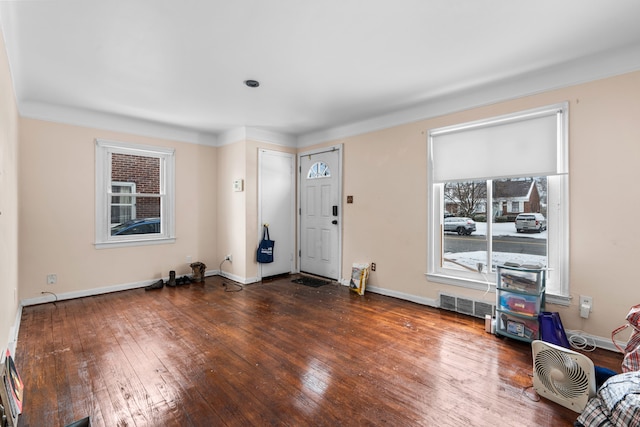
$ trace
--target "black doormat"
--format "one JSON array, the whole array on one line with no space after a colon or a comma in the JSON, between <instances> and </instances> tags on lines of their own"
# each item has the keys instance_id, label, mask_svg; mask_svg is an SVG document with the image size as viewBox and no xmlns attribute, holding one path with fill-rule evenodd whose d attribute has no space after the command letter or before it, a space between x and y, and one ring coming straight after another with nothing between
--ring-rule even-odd
<instances>
[{"instance_id":1,"label":"black doormat","mask_svg":"<svg viewBox=\"0 0 640 427\"><path fill-rule=\"evenodd\" d=\"M308 277L303 276L292 280L293 283L295 283L316 288L330 283L329 281Z\"/></svg>"}]
</instances>

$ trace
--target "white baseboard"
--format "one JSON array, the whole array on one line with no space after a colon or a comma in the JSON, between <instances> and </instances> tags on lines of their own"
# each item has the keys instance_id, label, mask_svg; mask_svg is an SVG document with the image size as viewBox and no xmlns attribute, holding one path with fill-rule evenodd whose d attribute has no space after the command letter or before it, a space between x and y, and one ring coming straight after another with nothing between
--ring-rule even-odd
<instances>
[{"instance_id":1,"label":"white baseboard","mask_svg":"<svg viewBox=\"0 0 640 427\"><path fill-rule=\"evenodd\" d=\"M257 277L244 278L239 276L234 275L223 271L217 271L216 274L220 276L244 285L249 284L255 283L260 281L261 280Z\"/></svg>"},{"instance_id":2,"label":"white baseboard","mask_svg":"<svg viewBox=\"0 0 640 427\"><path fill-rule=\"evenodd\" d=\"M438 300L430 299L383 288L378 287L368 286L365 291L393 297L432 307L440 308ZM583 332L579 332L579 335L585 338L594 345L599 348L615 352L620 353L609 337L603 337L587 334ZM578 335L577 331L566 331L568 338L572 335ZM349 280L339 280L340 283L345 286L349 286ZM617 341L618 345L622 348L626 347L626 343Z\"/></svg>"},{"instance_id":3,"label":"white baseboard","mask_svg":"<svg viewBox=\"0 0 640 427\"><path fill-rule=\"evenodd\" d=\"M438 300L431 299L392 290L389 289L371 286L366 286L365 292L370 292L387 296L393 297L404 300L414 302L419 304L428 306L438 308L439 306ZM337 281L344 286L349 286L350 282L348 279L344 279Z\"/></svg>"},{"instance_id":4,"label":"white baseboard","mask_svg":"<svg viewBox=\"0 0 640 427\"><path fill-rule=\"evenodd\" d=\"M571 336L578 335L585 339L588 347L595 345L596 347L604 349L618 353L621 353L615 346L612 341L611 337L601 337L588 334L581 331L576 331L566 330L567 337L571 340ZM621 348L625 348L626 342L615 341Z\"/></svg>"},{"instance_id":5,"label":"white baseboard","mask_svg":"<svg viewBox=\"0 0 640 427\"><path fill-rule=\"evenodd\" d=\"M369 291L375 293L400 299L432 307L438 308L439 304L438 300L429 298L422 297L405 293L387 289L383 288L368 286L365 291Z\"/></svg>"},{"instance_id":6,"label":"white baseboard","mask_svg":"<svg viewBox=\"0 0 640 427\"><path fill-rule=\"evenodd\" d=\"M156 282L161 279L155 279L129 283L90 289L78 291L68 292L57 294L52 292L43 293L43 295L38 297L23 299L20 303L22 307L64 300L104 294L108 293L145 287ZM219 270L205 271L205 277L219 275ZM162 277L162 281L168 281L169 277Z\"/></svg>"}]
</instances>

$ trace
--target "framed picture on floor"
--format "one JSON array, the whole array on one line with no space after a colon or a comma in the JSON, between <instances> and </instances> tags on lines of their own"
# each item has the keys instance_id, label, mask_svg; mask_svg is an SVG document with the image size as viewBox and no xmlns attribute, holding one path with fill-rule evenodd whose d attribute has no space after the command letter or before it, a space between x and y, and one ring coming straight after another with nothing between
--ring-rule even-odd
<instances>
[{"instance_id":1,"label":"framed picture on floor","mask_svg":"<svg viewBox=\"0 0 640 427\"><path fill-rule=\"evenodd\" d=\"M10 352L7 348L5 355L5 360L0 366L0 378L2 383L0 387L0 396L4 413L2 419L2 427L8 426L17 427L18 416L22 413L23 391L24 387Z\"/></svg>"}]
</instances>

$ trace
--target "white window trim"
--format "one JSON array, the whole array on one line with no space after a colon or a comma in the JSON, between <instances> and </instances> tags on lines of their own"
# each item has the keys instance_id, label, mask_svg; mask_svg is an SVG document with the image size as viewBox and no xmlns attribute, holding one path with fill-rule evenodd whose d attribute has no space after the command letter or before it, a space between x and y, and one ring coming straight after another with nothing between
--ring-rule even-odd
<instances>
[{"instance_id":1,"label":"white window trim","mask_svg":"<svg viewBox=\"0 0 640 427\"><path fill-rule=\"evenodd\" d=\"M175 242L175 149L96 139L96 210L95 233L95 247L99 249L120 247L171 243ZM110 236L110 219L109 198L112 194L111 189L111 166L110 153L117 153L160 158L161 168L160 181L161 217L161 233L149 235Z\"/></svg>"},{"instance_id":2,"label":"white window trim","mask_svg":"<svg viewBox=\"0 0 640 427\"><path fill-rule=\"evenodd\" d=\"M548 177L548 191L547 195L548 215L548 223L554 226L548 228L548 241L556 242L548 247L547 285L551 284L560 290L560 294L547 294L547 301L555 304L570 305L569 287L569 179L568 174L559 174ZM428 232L427 245L427 271L426 276L429 281L479 290L495 289L495 274L488 272L458 271L441 267L443 252L442 230L444 213L444 205L443 198L444 184L435 182L432 165L431 150L428 148L428 173L427 228ZM558 149L562 158L566 161L566 153L568 153L568 102L549 107L561 109L563 113L558 120ZM509 119L529 112L523 112L504 116ZM501 120L504 118L488 118L487 123ZM431 148L432 135L430 130L428 143ZM459 128L464 128L470 124L461 124ZM490 234L491 223L487 223ZM473 124L484 122L479 120ZM487 212L488 218L492 212Z\"/></svg>"}]
</instances>

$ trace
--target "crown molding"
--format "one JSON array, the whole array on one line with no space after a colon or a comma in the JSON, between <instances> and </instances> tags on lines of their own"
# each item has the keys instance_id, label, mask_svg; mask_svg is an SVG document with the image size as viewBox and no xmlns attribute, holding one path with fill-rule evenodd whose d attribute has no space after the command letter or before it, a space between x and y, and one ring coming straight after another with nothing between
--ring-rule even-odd
<instances>
[{"instance_id":1,"label":"crown molding","mask_svg":"<svg viewBox=\"0 0 640 427\"><path fill-rule=\"evenodd\" d=\"M185 128L112 114L44 103L32 102L21 102L19 105L20 117L28 118L106 130L110 131L128 133L142 136L173 140L183 142L213 146L217 145L217 136L213 134L208 134Z\"/></svg>"},{"instance_id":2,"label":"crown molding","mask_svg":"<svg viewBox=\"0 0 640 427\"><path fill-rule=\"evenodd\" d=\"M218 146L222 146L241 141L250 140L288 147L297 147L297 140L294 136L282 133L275 132L255 127L242 126L228 130L218 135Z\"/></svg>"},{"instance_id":3,"label":"crown molding","mask_svg":"<svg viewBox=\"0 0 640 427\"><path fill-rule=\"evenodd\" d=\"M623 48L566 62L561 64L503 79L487 84L449 92L443 92L414 106L363 120L298 136L297 145L300 148L388 128L500 102L532 95L640 70L640 45L631 45Z\"/></svg>"},{"instance_id":4,"label":"crown molding","mask_svg":"<svg viewBox=\"0 0 640 427\"><path fill-rule=\"evenodd\" d=\"M210 146L223 146L239 141L250 140L288 147L302 148L448 114L584 83L640 70L640 45L631 45L623 48L566 62L562 64L506 78L479 86L445 90L410 107L354 122L296 136L272 131L260 127L244 126L233 128L218 134L201 132L197 130L112 114L35 102L19 102L20 117L30 118L159 138Z\"/></svg>"}]
</instances>

